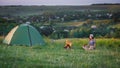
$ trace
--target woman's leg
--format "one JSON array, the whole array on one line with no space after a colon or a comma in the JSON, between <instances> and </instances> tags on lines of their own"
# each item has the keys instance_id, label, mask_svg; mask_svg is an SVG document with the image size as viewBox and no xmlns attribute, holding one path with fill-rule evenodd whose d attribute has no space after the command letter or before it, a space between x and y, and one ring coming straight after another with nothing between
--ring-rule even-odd
<instances>
[{"instance_id":1,"label":"woman's leg","mask_svg":"<svg viewBox=\"0 0 120 68\"><path fill-rule=\"evenodd\" d=\"M90 46L89 49L89 50L93 50L94 48L94 46Z\"/></svg>"}]
</instances>

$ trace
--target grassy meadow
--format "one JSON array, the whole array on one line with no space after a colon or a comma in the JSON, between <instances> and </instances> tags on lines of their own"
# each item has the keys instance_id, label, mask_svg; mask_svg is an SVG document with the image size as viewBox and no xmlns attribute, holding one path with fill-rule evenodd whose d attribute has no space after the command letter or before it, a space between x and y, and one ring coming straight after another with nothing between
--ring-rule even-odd
<instances>
[{"instance_id":1,"label":"grassy meadow","mask_svg":"<svg viewBox=\"0 0 120 68\"><path fill-rule=\"evenodd\" d=\"M14 6L10 5L12 6L0 6L0 64L0 68L120 68L120 14L120 5L94 5L74 6L44 6L46 5L40 6L21 6L23 5ZM31 22L31 26L32 25L37 28L37 29L45 38L46 44L44 45L39 45L28 47L30 46L13 46L7 45L2 43L4 37L1 37L7 35L8 32L15 26L19 24L25 23L26 22ZM94 50L85 50L81 47L89 42L88 37L90 33L95 34L96 42L96 49ZM72 43L72 48L70 49L64 49L65 42L66 38L70 40ZM55 38L57 40L50 39L48 38ZM59 38L65 38L63 39L57 39ZM94 27L91 26L96 26ZM45 27L43 28L40 27Z\"/></svg>"},{"instance_id":2,"label":"grassy meadow","mask_svg":"<svg viewBox=\"0 0 120 68\"><path fill-rule=\"evenodd\" d=\"M78 38L71 38L73 39L68 39L71 40L73 44L72 49L65 49L63 48L65 43L65 39L54 40L46 39L46 45L42 46L34 46L30 47L22 46L10 46L0 43L0 68L119 68L120 66L120 39L116 39L112 38L108 39L96 39L96 50L86 51L82 49L82 45L87 43L88 41L88 39ZM0 38L0 42L2 42L2 38Z\"/></svg>"}]
</instances>

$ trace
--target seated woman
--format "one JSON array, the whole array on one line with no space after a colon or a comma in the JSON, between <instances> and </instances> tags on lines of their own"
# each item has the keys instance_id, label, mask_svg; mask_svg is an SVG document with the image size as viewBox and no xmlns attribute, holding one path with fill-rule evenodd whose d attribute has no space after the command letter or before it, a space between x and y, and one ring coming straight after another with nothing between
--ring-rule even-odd
<instances>
[{"instance_id":1,"label":"seated woman","mask_svg":"<svg viewBox=\"0 0 120 68\"><path fill-rule=\"evenodd\" d=\"M93 34L90 34L89 38L89 42L88 46L86 45L85 45L82 47L86 50L91 50L95 49L95 42Z\"/></svg>"},{"instance_id":2,"label":"seated woman","mask_svg":"<svg viewBox=\"0 0 120 68\"><path fill-rule=\"evenodd\" d=\"M65 47L66 49L71 48L72 44L72 42L68 40L66 40L65 45L64 49Z\"/></svg>"}]
</instances>

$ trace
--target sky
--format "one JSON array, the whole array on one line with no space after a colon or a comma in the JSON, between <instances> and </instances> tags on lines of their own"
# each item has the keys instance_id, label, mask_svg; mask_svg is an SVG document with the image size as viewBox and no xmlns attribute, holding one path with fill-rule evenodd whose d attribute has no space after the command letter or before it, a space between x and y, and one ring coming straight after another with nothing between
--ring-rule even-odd
<instances>
[{"instance_id":1,"label":"sky","mask_svg":"<svg viewBox=\"0 0 120 68\"><path fill-rule=\"evenodd\" d=\"M0 5L88 5L98 3L120 3L120 0L0 0Z\"/></svg>"}]
</instances>

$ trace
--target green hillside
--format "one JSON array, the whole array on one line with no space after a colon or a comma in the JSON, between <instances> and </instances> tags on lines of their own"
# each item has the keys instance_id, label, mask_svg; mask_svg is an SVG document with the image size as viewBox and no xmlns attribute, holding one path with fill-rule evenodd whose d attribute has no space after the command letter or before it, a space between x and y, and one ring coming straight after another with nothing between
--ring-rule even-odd
<instances>
[{"instance_id":1,"label":"green hillside","mask_svg":"<svg viewBox=\"0 0 120 68\"><path fill-rule=\"evenodd\" d=\"M120 32L118 26L116 25L120 23L120 5L87 5L85 6L0 6L0 28L0 35L3 36L7 35L7 34L13 27L22 23L29 22L31 22L31 25L35 26L39 31L39 32L48 37L48 36L51 38L69 38L73 37L78 38L88 37L89 34L92 33L96 35L96 37L102 37L113 38L111 37L119 38L120 36L119 37ZM90 27L95 26L96 28L94 29ZM42 30L41 27L44 27ZM115 28L112 27L116 26L115 27ZM49 31L47 30L50 29Z\"/></svg>"}]
</instances>

